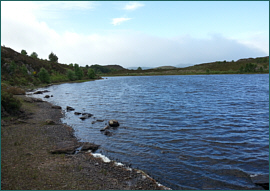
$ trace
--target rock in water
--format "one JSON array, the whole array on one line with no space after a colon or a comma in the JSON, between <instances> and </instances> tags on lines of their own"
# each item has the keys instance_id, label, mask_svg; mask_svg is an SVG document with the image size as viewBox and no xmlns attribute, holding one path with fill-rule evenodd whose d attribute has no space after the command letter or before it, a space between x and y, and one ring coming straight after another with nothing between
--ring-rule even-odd
<instances>
[{"instance_id":1,"label":"rock in water","mask_svg":"<svg viewBox=\"0 0 270 191\"><path fill-rule=\"evenodd\" d=\"M75 109L69 106L67 106L66 109L67 111L71 111L75 110Z\"/></svg>"},{"instance_id":2,"label":"rock in water","mask_svg":"<svg viewBox=\"0 0 270 191\"><path fill-rule=\"evenodd\" d=\"M109 126L105 126L104 128L99 131L104 131L110 129L110 127Z\"/></svg>"},{"instance_id":3,"label":"rock in water","mask_svg":"<svg viewBox=\"0 0 270 191\"><path fill-rule=\"evenodd\" d=\"M94 116L92 114L88 113L84 113L82 114L83 116L79 118L83 120L84 120L91 117L92 116Z\"/></svg>"},{"instance_id":4,"label":"rock in water","mask_svg":"<svg viewBox=\"0 0 270 191\"><path fill-rule=\"evenodd\" d=\"M258 175L254 176L251 176L251 179L254 184L261 186L266 190L269 190L269 175Z\"/></svg>"},{"instance_id":5,"label":"rock in water","mask_svg":"<svg viewBox=\"0 0 270 191\"><path fill-rule=\"evenodd\" d=\"M50 96L49 95L45 95L44 99L45 98L50 98Z\"/></svg>"},{"instance_id":6,"label":"rock in water","mask_svg":"<svg viewBox=\"0 0 270 191\"><path fill-rule=\"evenodd\" d=\"M113 119L114 120L110 120L109 122L109 126L114 127L118 127L119 126L119 122L118 121Z\"/></svg>"}]
</instances>

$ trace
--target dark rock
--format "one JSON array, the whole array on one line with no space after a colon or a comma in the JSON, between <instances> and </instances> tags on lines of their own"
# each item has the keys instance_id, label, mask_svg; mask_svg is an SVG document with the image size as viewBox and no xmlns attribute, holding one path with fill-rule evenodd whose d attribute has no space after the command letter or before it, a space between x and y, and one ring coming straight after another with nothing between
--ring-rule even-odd
<instances>
[{"instance_id":1,"label":"dark rock","mask_svg":"<svg viewBox=\"0 0 270 191\"><path fill-rule=\"evenodd\" d=\"M53 105L52 108L55 109L62 109L61 106L59 106Z\"/></svg>"},{"instance_id":2,"label":"dark rock","mask_svg":"<svg viewBox=\"0 0 270 191\"><path fill-rule=\"evenodd\" d=\"M50 98L50 96L49 95L45 95L44 99L45 98Z\"/></svg>"},{"instance_id":3,"label":"dark rock","mask_svg":"<svg viewBox=\"0 0 270 191\"><path fill-rule=\"evenodd\" d=\"M53 150L50 151L50 153L55 154L74 154L76 150L76 147L77 149L80 145L75 143L74 141L64 141L59 143L58 143Z\"/></svg>"},{"instance_id":4,"label":"dark rock","mask_svg":"<svg viewBox=\"0 0 270 191\"><path fill-rule=\"evenodd\" d=\"M119 126L119 122L118 121L113 119L114 120L110 120L109 122L109 126L114 127L118 127Z\"/></svg>"},{"instance_id":5,"label":"dark rock","mask_svg":"<svg viewBox=\"0 0 270 191\"><path fill-rule=\"evenodd\" d=\"M53 97L53 95L50 96Z\"/></svg>"},{"instance_id":6,"label":"dark rock","mask_svg":"<svg viewBox=\"0 0 270 191\"><path fill-rule=\"evenodd\" d=\"M99 122L103 122L105 120L98 119L95 121Z\"/></svg>"},{"instance_id":7,"label":"dark rock","mask_svg":"<svg viewBox=\"0 0 270 191\"><path fill-rule=\"evenodd\" d=\"M84 120L91 117L92 116L94 116L92 114L88 113L84 113L82 114L83 116L79 118L83 120Z\"/></svg>"},{"instance_id":8,"label":"dark rock","mask_svg":"<svg viewBox=\"0 0 270 191\"><path fill-rule=\"evenodd\" d=\"M110 129L110 126L106 126L102 129L100 129L100 131L104 131Z\"/></svg>"},{"instance_id":9,"label":"dark rock","mask_svg":"<svg viewBox=\"0 0 270 191\"><path fill-rule=\"evenodd\" d=\"M76 115L80 115L82 113L78 112L73 113Z\"/></svg>"},{"instance_id":10,"label":"dark rock","mask_svg":"<svg viewBox=\"0 0 270 191\"><path fill-rule=\"evenodd\" d=\"M98 149L100 145L97 145L93 143L86 142L84 143L83 144L83 145L81 149L81 151L85 151L90 150L93 152L94 152Z\"/></svg>"},{"instance_id":11,"label":"dark rock","mask_svg":"<svg viewBox=\"0 0 270 191\"><path fill-rule=\"evenodd\" d=\"M71 111L75 110L75 109L69 106L67 106L66 109L67 111Z\"/></svg>"},{"instance_id":12,"label":"dark rock","mask_svg":"<svg viewBox=\"0 0 270 191\"><path fill-rule=\"evenodd\" d=\"M43 94L43 91L37 91L32 94Z\"/></svg>"}]
</instances>

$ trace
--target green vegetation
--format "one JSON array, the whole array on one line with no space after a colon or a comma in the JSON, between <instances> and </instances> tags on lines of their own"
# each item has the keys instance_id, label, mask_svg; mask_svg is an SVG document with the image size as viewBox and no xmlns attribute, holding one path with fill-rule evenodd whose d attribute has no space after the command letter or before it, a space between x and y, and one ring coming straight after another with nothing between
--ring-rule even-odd
<instances>
[{"instance_id":1,"label":"green vegetation","mask_svg":"<svg viewBox=\"0 0 270 191\"><path fill-rule=\"evenodd\" d=\"M48 57L50 58L48 59L52 62L58 62L58 57L55 55L57 54L55 54L52 52L51 52Z\"/></svg>"},{"instance_id":2,"label":"green vegetation","mask_svg":"<svg viewBox=\"0 0 270 191\"><path fill-rule=\"evenodd\" d=\"M23 55L27 55L27 54L26 50L21 50L21 54Z\"/></svg>"},{"instance_id":3,"label":"green vegetation","mask_svg":"<svg viewBox=\"0 0 270 191\"><path fill-rule=\"evenodd\" d=\"M88 72L87 74L89 79L93 79L97 76L96 75L93 69L91 67L90 69L89 67Z\"/></svg>"},{"instance_id":4,"label":"green vegetation","mask_svg":"<svg viewBox=\"0 0 270 191\"><path fill-rule=\"evenodd\" d=\"M70 69L67 71L67 76L70 81L72 81L76 80L75 72Z\"/></svg>"},{"instance_id":5,"label":"green vegetation","mask_svg":"<svg viewBox=\"0 0 270 191\"><path fill-rule=\"evenodd\" d=\"M78 64L75 64L74 66L74 70L76 78L76 79L81 80L83 76L83 72L81 68L80 68Z\"/></svg>"},{"instance_id":6,"label":"green vegetation","mask_svg":"<svg viewBox=\"0 0 270 191\"><path fill-rule=\"evenodd\" d=\"M49 73L48 72L45 68L41 68L40 72L38 74L39 78L42 83L47 83L47 84L51 82Z\"/></svg>"},{"instance_id":7,"label":"green vegetation","mask_svg":"<svg viewBox=\"0 0 270 191\"><path fill-rule=\"evenodd\" d=\"M35 52L33 52L30 56L34 58L38 58L38 54Z\"/></svg>"},{"instance_id":8,"label":"green vegetation","mask_svg":"<svg viewBox=\"0 0 270 191\"><path fill-rule=\"evenodd\" d=\"M20 100L16 99L13 95L21 94L25 94L25 91L17 87L10 87L7 85L3 83L1 83L1 116L5 116L7 113L13 115L15 115L19 113L19 110L22 104L21 104Z\"/></svg>"}]
</instances>

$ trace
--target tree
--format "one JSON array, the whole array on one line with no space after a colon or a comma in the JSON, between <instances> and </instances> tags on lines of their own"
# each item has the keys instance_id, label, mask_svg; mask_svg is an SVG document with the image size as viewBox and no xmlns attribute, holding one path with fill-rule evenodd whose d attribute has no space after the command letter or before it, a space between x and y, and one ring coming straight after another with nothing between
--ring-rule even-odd
<instances>
[{"instance_id":1,"label":"tree","mask_svg":"<svg viewBox=\"0 0 270 191\"><path fill-rule=\"evenodd\" d=\"M142 68L140 67L138 67L137 70L142 70Z\"/></svg>"},{"instance_id":2,"label":"tree","mask_svg":"<svg viewBox=\"0 0 270 191\"><path fill-rule=\"evenodd\" d=\"M78 80L81 80L83 76L83 72L81 68L80 68L78 64L75 64L74 69L75 74Z\"/></svg>"},{"instance_id":3,"label":"tree","mask_svg":"<svg viewBox=\"0 0 270 191\"><path fill-rule=\"evenodd\" d=\"M45 68L42 67L40 70L40 73L39 71L38 76L41 82L46 83L50 83L50 76L48 72Z\"/></svg>"},{"instance_id":4,"label":"tree","mask_svg":"<svg viewBox=\"0 0 270 191\"><path fill-rule=\"evenodd\" d=\"M58 57L56 55L56 53L55 55L52 51L49 55L49 60L52 62L58 62Z\"/></svg>"},{"instance_id":5,"label":"tree","mask_svg":"<svg viewBox=\"0 0 270 191\"><path fill-rule=\"evenodd\" d=\"M94 79L96 75L93 69L91 67L90 69L89 67L88 72L87 74L90 79Z\"/></svg>"},{"instance_id":6,"label":"tree","mask_svg":"<svg viewBox=\"0 0 270 191\"><path fill-rule=\"evenodd\" d=\"M38 58L38 54L35 52L33 52L30 56L34 58Z\"/></svg>"},{"instance_id":7,"label":"tree","mask_svg":"<svg viewBox=\"0 0 270 191\"><path fill-rule=\"evenodd\" d=\"M21 54L23 55L27 55L27 54L26 50L22 49L24 50L21 50Z\"/></svg>"}]
</instances>

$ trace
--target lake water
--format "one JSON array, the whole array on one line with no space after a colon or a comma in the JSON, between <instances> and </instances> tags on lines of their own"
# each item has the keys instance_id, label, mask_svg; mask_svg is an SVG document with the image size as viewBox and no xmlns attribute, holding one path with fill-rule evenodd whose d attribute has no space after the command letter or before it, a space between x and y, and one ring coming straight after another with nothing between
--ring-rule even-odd
<instances>
[{"instance_id":1,"label":"lake water","mask_svg":"<svg viewBox=\"0 0 270 191\"><path fill-rule=\"evenodd\" d=\"M93 113L93 117L82 121L73 111L65 112L65 117L61 120L75 129L75 135L82 141L90 141L102 146L97 152L105 155L111 159L121 162L144 171L164 185L174 189L255 189L255 185L251 182L250 176L263 175L269 175L269 74L259 75L205 75L183 76L151 76L129 77L110 77L100 80L82 83L65 84L52 86L46 88L53 97L45 100L63 107L70 106L78 112L86 112ZM119 121L120 127L116 130L112 130L112 136L106 136L100 131L111 118ZM91 124L98 119L106 120ZM45 94L33 96L43 98Z\"/></svg>"}]
</instances>

